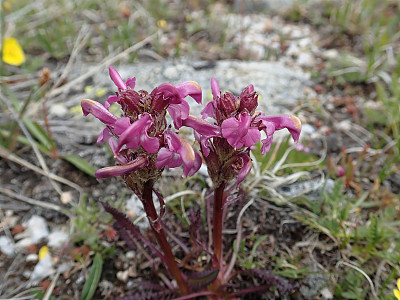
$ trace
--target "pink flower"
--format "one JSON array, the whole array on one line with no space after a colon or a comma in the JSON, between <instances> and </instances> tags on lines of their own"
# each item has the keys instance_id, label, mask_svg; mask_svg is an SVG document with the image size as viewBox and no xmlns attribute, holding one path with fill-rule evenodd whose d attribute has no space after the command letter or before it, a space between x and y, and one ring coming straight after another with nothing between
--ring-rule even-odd
<instances>
[{"instance_id":1,"label":"pink flower","mask_svg":"<svg viewBox=\"0 0 400 300\"><path fill-rule=\"evenodd\" d=\"M126 90L127 88L128 87L132 89L136 88L135 87L135 83L136 79L135 77L131 78L127 78L129 79L124 83L119 74L114 68L110 66L109 69L110 78L111 78L114 83L115 83L119 90Z\"/></svg>"},{"instance_id":2,"label":"pink flower","mask_svg":"<svg viewBox=\"0 0 400 300\"><path fill-rule=\"evenodd\" d=\"M262 154L266 154L270 149L272 143L273 135L276 130L280 130L286 128L291 134L294 141L298 142L301 130L301 122L296 116L290 115L266 116L261 112L260 115L254 119L254 123L260 123L259 128L266 133L267 138L262 140L263 145L261 150Z\"/></svg>"},{"instance_id":3,"label":"pink flower","mask_svg":"<svg viewBox=\"0 0 400 300\"><path fill-rule=\"evenodd\" d=\"M129 186L135 185L140 186L140 180L156 179L161 173L163 167L175 167L183 165L185 176L191 176L198 170L201 164L201 158L187 142L167 128L172 127L167 125L166 113L169 112L177 129L188 119L186 127L193 123L192 119L189 115L189 104L183 99L190 95L196 102L201 103L202 93L199 85L193 81L184 82L176 86L166 83L157 87L150 93L142 90L134 91L136 81L134 77L124 82L116 70L110 66L109 71L112 80L118 88L118 92L108 98L104 106L97 102L86 99L82 101L82 108L85 116L90 113L103 122L106 126L98 138L98 142L108 141L112 152L120 165L101 169L95 174L100 178L119 175L126 176L133 173ZM122 117L118 118L108 111L111 103L119 103L123 112ZM210 125L203 128L202 133L218 132L219 127ZM139 171L145 166L147 172Z\"/></svg>"},{"instance_id":4,"label":"pink flower","mask_svg":"<svg viewBox=\"0 0 400 300\"><path fill-rule=\"evenodd\" d=\"M142 114L139 119L135 121L131 124L130 119L126 117L120 119L116 121L115 126L115 133L119 135L119 139L117 151L119 151L124 144L129 149L138 149L141 145L148 153L157 153L159 149L160 145L158 138L149 136L148 131L149 127L154 124L151 117L149 114Z\"/></svg>"},{"instance_id":5,"label":"pink flower","mask_svg":"<svg viewBox=\"0 0 400 300\"><path fill-rule=\"evenodd\" d=\"M251 168L251 160L249 156L249 151L254 145L260 141L262 131L266 134L266 138L262 139L262 153L265 154L270 150L274 132L285 128L289 130L295 142L298 141L301 129L301 122L297 117L289 115L273 116L269 117L260 112L256 112L258 97L252 84L246 87L238 97L228 92L222 93L216 80L212 77L211 82L211 88L213 96L213 100L207 103L202 112L203 119L210 118L214 118L214 125L202 120L189 117L183 121L184 125L191 127L196 130L195 139L200 143L202 152L214 183L217 187L223 181L227 181L236 176L238 185L246 177Z\"/></svg>"},{"instance_id":6,"label":"pink flower","mask_svg":"<svg viewBox=\"0 0 400 300\"><path fill-rule=\"evenodd\" d=\"M183 164L184 168L184 172L183 173L185 177L190 176L197 172L201 165L201 158L198 153L193 150L189 143L184 140L177 134L171 131L166 131L164 136L166 143L166 147L162 148L159 153L157 159L155 166L158 168L161 168L166 166L172 168L177 167Z\"/></svg>"},{"instance_id":7,"label":"pink flower","mask_svg":"<svg viewBox=\"0 0 400 300\"><path fill-rule=\"evenodd\" d=\"M256 127L250 127L251 117L248 113L242 113L238 116L238 120L234 117L224 120L221 125L222 132L222 136L227 139L228 143L235 148L242 148L243 146L250 147L256 144L260 139L261 135L259 129Z\"/></svg>"},{"instance_id":8,"label":"pink flower","mask_svg":"<svg viewBox=\"0 0 400 300\"><path fill-rule=\"evenodd\" d=\"M109 177L126 175L131 173L138 169L142 168L148 164L147 157L146 159L145 155L142 155L137 158L125 164L107 167L100 169L95 172L95 176L100 179Z\"/></svg>"},{"instance_id":9,"label":"pink flower","mask_svg":"<svg viewBox=\"0 0 400 300\"><path fill-rule=\"evenodd\" d=\"M91 114L105 124L108 125L112 126L118 118L115 116L107 110L104 106L97 102L89 99L83 99L81 103L81 105L83 112L84 116L86 116L90 113Z\"/></svg>"}]
</instances>

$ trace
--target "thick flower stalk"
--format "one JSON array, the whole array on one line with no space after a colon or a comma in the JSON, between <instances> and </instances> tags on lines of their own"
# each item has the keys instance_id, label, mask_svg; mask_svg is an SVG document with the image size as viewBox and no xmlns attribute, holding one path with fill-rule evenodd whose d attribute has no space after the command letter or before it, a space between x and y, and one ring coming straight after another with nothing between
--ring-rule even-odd
<instances>
[{"instance_id":1,"label":"thick flower stalk","mask_svg":"<svg viewBox=\"0 0 400 300\"><path fill-rule=\"evenodd\" d=\"M183 294L187 293L187 286L177 265L163 230L161 220L163 208L159 215L155 208L152 195L155 183L165 167L173 168L183 165L184 176L191 176L201 167L201 157L193 148L174 131L172 125L168 124L166 116L168 111L177 130L189 116L189 104L183 99L190 95L196 102L201 103L202 94L199 86L196 82L190 81L174 86L168 83L162 84L149 93L143 90L135 91L135 77L124 82L116 71L111 66L109 70L111 78L118 88L118 92L108 98L104 106L96 101L84 99L81 104L85 116L91 114L106 125L99 137L98 142L108 141L111 150L118 164L100 169L95 174L98 179L113 176L121 176L126 183L141 200L150 223L158 242L164 253L170 274L175 278L180 289ZM112 103L118 103L122 110L122 114L119 118L110 112L109 108Z\"/></svg>"},{"instance_id":2,"label":"thick flower stalk","mask_svg":"<svg viewBox=\"0 0 400 300\"><path fill-rule=\"evenodd\" d=\"M301 123L299 119L292 115L267 116L263 113L256 110L258 103L258 96L252 85L247 86L238 97L228 92L222 93L217 82L213 77L211 85L213 100L207 103L202 112L202 119L191 116L182 121L183 124L192 127L196 131L195 136L201 147L201 151L208 168L208 172L214 184L213 231L214 252L222 264L222 242L223 210L226 200L224 190L228 183L235 180L236 186L241 183L251 170L252 165L250 154L252 147L261 140L262 144L261 153L266 154L270 150L274 132L285 128L289 130L295 142L298 141L301 129ZM203 119L212 118L211 124ZM261 132L265 133L265 137L261 139Z\"/></svg>"}]
</instances>

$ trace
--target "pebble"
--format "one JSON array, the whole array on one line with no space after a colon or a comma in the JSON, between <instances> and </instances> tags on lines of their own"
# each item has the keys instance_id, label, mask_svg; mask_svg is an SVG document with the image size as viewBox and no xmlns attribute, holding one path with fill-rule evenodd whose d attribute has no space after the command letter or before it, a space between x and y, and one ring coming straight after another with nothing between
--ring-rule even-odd
<instances>
[{"instance_id":1,"label":"pebble","mask_svg":"<svg viewBox=\"0 0 400 300\"><path fill-rule=\"evenodd\" d=\"M39 258L37 254L33 253L29 254L28 254L25 260L28 262L34 262L38 261Z\"/></svg>"},{"instance_id":2,"label":"pebble","mask_svg":"<svg viewBox=\"0 0 400 300\"><path fill-rule=\"evenodd\" d=\"M48 254L39 261L36 265L33 271L30 276L30 280L33 281L38 281L43 279L54 273L53 264L51 256Z\"/></svg>"},{"instance_id":3,"label":"pebble","mask_svg":"<svg viewBox=\"0 0 400 300\"><path fill-rule=\"evenodd\" d=\"M14 237L21 240L17 242L16 246L21 248L29 246L33 244L36 244L49 235L48 227L44 218L40 216L34 215L27 221L23 225L25 230L19 234Z\"/></svg>"},{"instance_id":4,"label":"pebble","mask_svg":"<svg viewBox=\"0 0 400 300\"><path fill-rule=\"evenodd\" d=\"M47 245L51 247L59 248L60 247L69 240L69 235L63 231L57 230L58 231L53 231L48 237L48 241Z\"/></svg>"},{"instance_id":5,"label":"pebble","mask_svg":"<svg viewBox=\"0 0 400 300\"><path fill-rule=\"evenodd\" d=\"M119 280L123 282L127 282L129 274L129 271L127 270L123 271L121 271L117 272L117 275L116 275Z\"/></svg>"},{"instance_id":6,"label":"pebble","mask_svg":"<svg viewBox=\"0 0 400 300\"><path fill-rule=\"evenodd\" d=\"M15 245L13 240L7 236L0 236L0 251L7 255L7 256L11 256L14 254L15 250Z\"/></svg>"},{"instance_id":7,"label":"pebble","mask_svg":"<svg viewBox=\"0 0 400 300\"><path fill-rule=\"evenodd\" d=\"M64 104L60 103L55 103L50 106L49 107L49 114L52 116L61 118L67 115L69 111L67 107Z\"/></svg>"},{"instance_id":8,"label":"pebble","mask_svg":"<svg viewBox=\"0 0 400 300\"><path fill-rule=\"evenodd\" d=\"M305 135L310 135L316 132L315 127L307 123L303 124L302 125L302 129L301 133Z\"/></svg>"}]
</instances>

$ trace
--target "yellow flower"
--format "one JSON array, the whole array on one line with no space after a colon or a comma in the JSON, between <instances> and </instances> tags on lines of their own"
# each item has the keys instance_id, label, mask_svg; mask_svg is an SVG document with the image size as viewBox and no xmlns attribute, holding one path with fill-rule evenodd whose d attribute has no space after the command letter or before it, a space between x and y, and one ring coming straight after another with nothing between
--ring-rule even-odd
<instances>
[{"instance_id":1,"label":"yellow flower","mask_svg":"<svg viewBox=\"0 0 400 300\"><path fill-rule=\"evenodd\" d=\"M38 256L39 260L42 260L47 254L48 256L48 247L46 246L42 246L39 251Z\"/></svg>"},{"instance_id":2,"label":"yellow flower","mask_svg":"<svg viewBox=\"0 0 400 300\"><path fill-rule=\"evenodd\" d=\"M395 296L398 300L400 300L400 278L398 278L397 281L397 288L399 289L394 289L393 292Z\"/></svg>"},{"instance_id":3,"label":"yellow flower","mask_svg":"<svg viewBox=\"0 0 400 300\"><path fill-rule=\"evenodd\" d=\"M161 19L157 21L157 26L162 29L166 28L168 24L166 20L162 19Z\"/></svg>"},{"instance_id":4,"label":"yellow flower","mask_svg":"<svg viewBox=\"0 0 400 300\"><path fill-rule=\"evenodd\" d=\"M6 11L9 12L11 11L11 3L8 1L4 1L4 4L3 4ZM0 4L0 11L2 10L2 6Z\"/></svg>"},{"instance_id":5,"label":"yellow flower","mask_svg":"<svg viewBox=\"0 0 400 300\"><path fill-rule=\"evenodd\" d=\"M4 38L3 43L3 49L2 60L6 63L12 65L19 66L23 63L25 62L25 56L23 50L16 39L14 38Z\"/></svg>"}]
</instances>

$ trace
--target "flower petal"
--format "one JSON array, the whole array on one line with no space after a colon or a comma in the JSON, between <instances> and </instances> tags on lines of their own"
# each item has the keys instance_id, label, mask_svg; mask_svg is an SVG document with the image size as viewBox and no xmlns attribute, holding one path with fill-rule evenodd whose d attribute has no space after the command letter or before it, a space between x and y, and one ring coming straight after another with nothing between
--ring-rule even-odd
<instances>
[{"instance_id":1,"label":"flower petal","mask_svg":"<svg viewBox=\"0 0 400 300\"><path fill-rule=\"evenodd\" d=\"M112 80L118 88L118 89L125 90L127 88L126 85L122 79L119 74L114 68L110 66L109 69L109 74Z\"/></svg>"},{"instance_id":2,"label":"flower petal","mask_svg":"<svg viewBox=\"0 0 400 300\"><path fill-rule=\"evenodd\" d=\"M83 114L86 116L90 113L95 117L105 124L108 125L113 125L117 119L117 117L115 116L106 109L103 105L98 102L88 99L84 99L81 101L81 105L83 112Z\"/></svg>"},{"instance_id":3,"label":"flower petal","mask_svg":"<svg viewBox=\"0 0 400 300\"><path fill-rule=\"evenodd\" d=\"M130 173L134 171L147 165L148 162L145 156L140 156L134 160L129 162L129 163L122 165L113 166L107 167L100 169L95 172L95 176L100 179L115 176L125 175Z\"/></svg>"},{"instance_id":4,"label":"flower petal","mask_svg":"<svg viewBox=\"0 0 400 300\"><path fill-rule=\"evenodd\" d=\"M163 94L165 98L169 100L169 103L176 104L177 104L181 103L183 99L182 98L177 88L171 84L169 83L164 83L157 87L154 92Z\"/></svg>"},{"instance_id":5,"label":"flower petal","mask_svg":"<svg viewBox=\"0 0 400 300\"><path fill-rule=\"evenodd\" d=\"M171 131L166 131L164 135L170 151L179 154L183 162L184 169L183 173L186 178L190 174L194 174L193 171L198 165L198 159L196 156L195 152L188 142L183 139L175 133ZM195 172L198 170L194 171Z\"/></svg>"},{"instance_id":6,"label":"flower petal","mask_svg":"<svg viewBox=\"0 0 400 300\"><path fill-rule=\"evenodd\" d=\"M118 97L115 95L111 95L111 97L110 95L105 103L105 105L104 105L107 110L108 110L112 103L114 103L118 101Z\"/></svg>"},{"instance_id":7,"label":"flower petal","mask_svg":"<svg viewBox=\"0 0 400 300\"><path fill-rule=\"evenodd\" d=\"M396 289L394 289L393 292L395 297L399 300L400 300L400 291Z\"/></svg>"},{"instance_id":8,"label":"flower petal","mask_svg":"<svg viewBox=\"0 0 400 300\"><path fill-rule=\"evenodd\" d=\"M110 138L108 141L109 146L111 151L113 155L118 161L121 164L125 164L127 163L127 159L122 155L121 156L120 152L117 152L118 144L118 140L115 138Z\"/></svg>"},{"instance_id":9,"label":"flower petal","mask_svg":"<svg viewBox=\"0 0 400 300\"><path fill-rule=\"evenodd\" d=\"M188 170L186 177L189 177L194 175L200 168L202 164L202 159L200 155L195 151L194 150L195 158L194 163L191 169Z\"/></svg>"},{"instance_id":10,"label":"flower petal","mask_svg":"<svg viewBox=\"0 0 400 300\"><path fill-rule=\"evenodd\" d=\"M212 124L211 124L204 120L199 118L192 115L189 115L186 119L182 121L182 125L193 128L195 131L202 135L210 137L219 136L221 135L221 131L219 126Z\"/></svg>"},{"instance_id":11,"label":"flower petal","mask_svg":"<svg viewBox=\"0 0 400 300\"><path fill-rule=\"evenodd\" d=\"M25 55L22 48L18 42L18 40L14 38L9 37L3 39L2 59L5 63L16 66L19 66L25 62Z\"/></svg>"},{"instance_id":12,"label":"flower petal","mask_svg":"<svg viewBox=\"0 0 400 300\"><path fill-rule=\"evenodd\" d=\"M150 137L147 132L147 130L146 129L142 135L141 135L140 139L140 143L143 148L149 153L156 153L159 151L160 145L159 139L155 137Z\"/></svg>"},{"instance_id":13,"label":"flower petal","mask_svg":"<svg viewBox=\"0 0 400 300\"><path fill-rule=\"evenodd\" d=\"M188 81L180 84L175 87L178 91L181 98L183 99L187 96L191 96L197 103L201 104L202 100L202 91L200 86L197 82L193 81Z\"/></svg>"},{"instance_id":14,"label":"flower petal","mask_svg":"<svg viewBox=\"0 0 400 300\"><path fill-rule=\"evenodd\" d=\"M201 112L202 118L205 119L208 117L214 118L214 119L216 118L215 113L215 106L216 108L215 100L214 100L206 103L205 107Z\"/></svg>"},{"instance_id":15,"label":"flower petal","mask_svg":"<svg viewBox=\"0 0 400 300\"><path fill-rule=\"evenodd\" d=\"M183 126L182 125L182 120L188 118L189 114L190 108L189 104L185 101L183 100L181 103L177 104L170 104L167 109L173 120L175 128L178 129Z\"/></svg>"},{"instance_id":16,"label":"flower petal","mask_svg":"<svg viewBox=\"0 0 400 300\"><path fill-rule=\"evenodd\" d=\"M252 163L251 159L248 154L244 153L243 153L240 159L241 159L241 164L242 166L238 174L236 186L238 186L246 177L249 173L252 167Z\"/></svg>"},{"instance_id":17,"label":"flower petal","mask_svg":"<svg viewBox=\"0 0 400 300\"><path fill-rule=\"evenodd\" d=\"M107 126L106 129L105 127L99 136L96 142L99 143L107 141L112 137L112 134L109 128Z\"/></svg>"},{"instance_id":18,"label":"flower petal","mask_svg":"<svg viewBox=\"0 0 400 300\"><path fill-rule=\"evenodd\" d=\"M143 139L146 139L146 137L141 137L146 134L148 128L152 122L150 114L143 114L141 118L137 120L128 127L120 136L117 151L119 151L124 144L129 149L138 149L141 144L143 143ZM159 150L154 148L151 153L155 153Z\"/></svg>"},{"instance_id":19,"label":"flower petal","mask_svg":"<svg viewBox=\"0 0 400 300\"><path fill-rule=\"evenodd\" d=\"M244 142L243 138L248 132L249 127L251 119L250 115L243 113L239 115L239 119L232 117L227 119L222 122L221 126L222 136L227 139L228 143L235 148L239 148L243 147Z\"/></svg>"},{"instance_id":20,"label":"flower petal","mask_svg":"<svg viewBox=\"0 0 400 300\"><path fill-rule=\"evenodd\" d=\"M170 168L174 168L179 166L183 163L182 159L179 154L176 153L166 148L161 148L158 154L157 159L155 166L158 168L162 168L162 167L166 166Z\"/></svg>"},{"instance_id":21,"label":"flower petal","mask_svg":"<svg viewBox=\"0 0 400 300\"><path fill-rule=\"evenodd\" d=\"M247 147L251 147L257 143L258 143L261 137L261 134L258 128L253 127L249 127L247 134L244 136L242 140L243 140L245 146Z\"/></svg>"},{"instance_id":22,"label":"flower petal","mask_svg":"<svg viewBox=\"0 0 400 300\"><path fill-rule=\"evenodd\" d=\"M136 79L135 77L131 78L128 78L126 82L125 81L126 86L130 87L132 89L136 88L135 87Z\"/></svg>"},{"instance_id":23,"label":"flower petal","mask_svg":"<svg viewBox=\"0 0 400 300\"><path fill-rule=\"evenodd\" d=\"M114 132L118 135L124 134L123 133L124 131L128 129L131 124L130 119L129 117L123 117L116 120L116 122L114 124Z\"/></svg>"},{"instance_id":24,"label":"flower petal","mask_svg":"<svg viewBox=\"0 0 400 300\"><path fill-rule=\"evenodd\" d=\"M397 281L397 287L400 291L400 278L398 278Z\"/></svg>"},{"instance_id":25,"label":"flower petal","mask_svg":"<svg viewBox=\"0 0 400 300\"><path fill-rule=\"evenodd\" d=\"M216 101L219 96L220 98L220 88L218 83L214 77L211 80L211 88L213 96L214 101Z\"/></svg>"},{"instance_id":26,"label":"flower petal","mask_svg":"<svg viewBox=\"0 0 400 300\"><path fill-rule=\"evenodd\" d=\"M275 127L275 130L280 130L286 128L288 129L292 136L294 141L297 142L299 139L300 134L301 130L301 122L296 116L292 115L279 115L277 116L260 116L256 118L255 118L254 122L259 122L257 121L262 120L273 123Z\"/></svg>"},{"instance_id":27,"label":"flower petal","mask_svg":"<svg viewBox=\"0 0 400 300\"><path fill-rule=\"evenodd\" d=\"M208 137L204 136L202 136L197 132L195 131L194 133L195 139L199 142L201 146L201 150L204 156L207 157L210 153L211 149L211 145Z\"/></svg>"}]
</instances>

